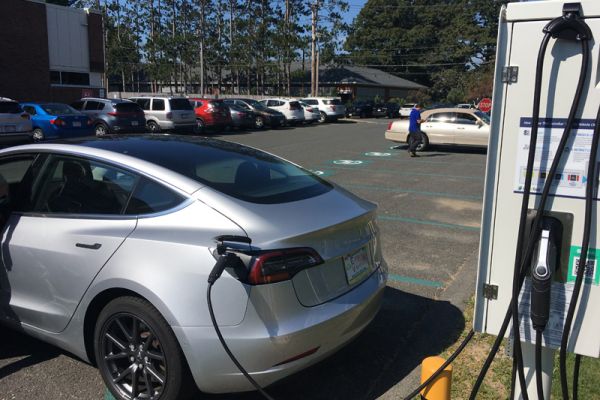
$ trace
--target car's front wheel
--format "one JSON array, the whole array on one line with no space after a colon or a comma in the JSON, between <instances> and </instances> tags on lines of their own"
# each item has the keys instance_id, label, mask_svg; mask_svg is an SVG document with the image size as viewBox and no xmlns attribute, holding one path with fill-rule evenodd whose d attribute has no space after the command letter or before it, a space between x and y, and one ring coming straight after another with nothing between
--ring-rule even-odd
<instances>
[{"instance_id":1,"label":"car's front wheel","mask_svg":"<svg viewBox=\"0 0 600 400\"><path fill-rule=\"evenodd\" d=\"M148 122L147 123L147 129L148 129L150 133L159 133L161 130L160 126L154 121L150 121Z\"/></svg>"},{"instance_id":2,"label":"car's front wheel","mask_svg":"<svg viewBox=\"0 0 600 400\"><path fill-rule=\"evenodd\" d=\"M255 124L254 124L256 129L263 129L265 126L265 121L263 117L261 116L256 116L255 120Z\"/></svg>"},{"instance_id":3,"label":"car's front wheel","mask_svg":"<svg viewBox=\"0 0 600 400\"><path fill-rule=\"evenodd\" d=\"M429 140L426 134L422 132L421 135L422 139L420 144L417 146L416 150L420 152L426 150L429 146ZM409 134L407 142L410 148L410 146L412 138L410 134Z\"/></svg>"},{"instance_id":4,"label":"car's front wheel","mask_svg":"<svg viewBox=\"0 0 600 400\"><path fill-rule=\"evenodd\" d=\"M108 128L105 124L101 123L100 123L95 126L95 135L98 136L103 136L109 133L109 129Z\"/></svg>"},{"instance_id":5,"label":"car's front wheel","mask_svg":"<svg viewBox=\"0 0 600 400\"><path fill-rule=\"evenodd\" d=\"M94 334L94 349L97 364L105 384L117 400L150 399L162 400L184 398L186 394L190 394L189 385L190 380L187 365L174 334L165 320L151 304L141 298L133 297L121 297L113 300L106 305L98 317Z\"/></svg>"},{"instance_id":6,"label":"car's front wheel","mask_svg":"<svg viewBox=\"0 0 600 400\"><path fill-rule=\"evenodd\" d=\"M33 135L33 140L36 141L42 141L44 138L44 134L42 129L40 128L35 128L32 133Z\"/></svg>"}]
</instances>

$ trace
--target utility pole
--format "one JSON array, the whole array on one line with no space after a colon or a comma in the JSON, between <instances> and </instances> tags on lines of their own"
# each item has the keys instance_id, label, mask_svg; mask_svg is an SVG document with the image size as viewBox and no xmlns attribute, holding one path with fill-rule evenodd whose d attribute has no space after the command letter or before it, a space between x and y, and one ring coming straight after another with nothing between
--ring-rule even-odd
<instances>
[{"instance_id":1,"label":"utility pole","mask_svg":"<svg viewBox=\"0 0 600 400\"><path fill-rule=\"evenodd\" d=\"M311 95L316 97L317 93L318 71L317 48L317 31L318 11L320 0L315 0L313 4L311 4L312 18L312 29L311 52Z\"/></svg>"}]
</instances>

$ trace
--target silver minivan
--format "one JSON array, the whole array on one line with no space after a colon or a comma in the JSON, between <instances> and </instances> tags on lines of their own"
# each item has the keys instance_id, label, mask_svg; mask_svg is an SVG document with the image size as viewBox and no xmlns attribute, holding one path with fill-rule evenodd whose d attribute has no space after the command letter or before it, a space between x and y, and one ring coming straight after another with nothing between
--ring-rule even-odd
<instances>
[{"instance_id":1,"label":"silver minivan","mask_svg":"<svg viewBox=\"0 0 600 400\"><path fill-rule=\"evenodd\" d=\"M178 130L191 132L195 130L196 126L196 120L194 111L188 100L182 97L138 97L130 98L130 100L136 102L144 111L148 130L153 133L157 133L161 131L165 131Z\"/></svg>"}]
</instances>

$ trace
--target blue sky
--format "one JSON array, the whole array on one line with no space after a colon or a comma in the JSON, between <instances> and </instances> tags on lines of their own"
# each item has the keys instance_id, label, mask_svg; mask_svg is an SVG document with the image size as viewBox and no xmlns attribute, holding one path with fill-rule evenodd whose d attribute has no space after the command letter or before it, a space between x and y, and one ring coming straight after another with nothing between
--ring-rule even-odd
<instances>
[{"instance_id":1,"label":"blue sky","mask_svg":"<svg viewBox=\"0 0 600 400\"><path fill-rule=\"evenodd\" d=\"M364 6L367 1L368 0L350 0L349 3L350 8L349 11L345 14L345 18L346 22L351 23L353 20Z\"/></svg>"}]
</instances>

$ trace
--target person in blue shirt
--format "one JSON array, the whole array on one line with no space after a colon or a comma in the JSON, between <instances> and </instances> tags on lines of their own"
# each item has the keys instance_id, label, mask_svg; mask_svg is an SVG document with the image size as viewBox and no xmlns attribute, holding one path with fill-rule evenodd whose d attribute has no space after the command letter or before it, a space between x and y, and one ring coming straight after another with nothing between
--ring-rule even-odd
<instances>
[{"instance_id":1,"label":"person in blue shirt","mask_svg":"<svg viewBox=\"0 0 600 400\"><path fill-rule=\"evenodd\" d=\"M422 104L415 104L414 108L411 111L409 117L409 124L408 151L411 157L419 157L416 153L417 148L421 143L423 139L420 127L422 121L421 114Z\"/></svg>"}]
</instances>

